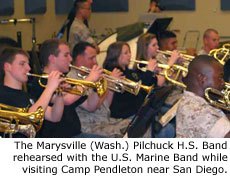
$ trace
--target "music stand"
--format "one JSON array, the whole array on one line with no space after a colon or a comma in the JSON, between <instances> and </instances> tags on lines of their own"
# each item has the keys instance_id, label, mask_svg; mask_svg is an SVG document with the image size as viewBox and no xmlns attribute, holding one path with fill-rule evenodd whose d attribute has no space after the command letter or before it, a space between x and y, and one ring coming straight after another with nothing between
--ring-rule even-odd
<instances>
[{"instance_id":1,"label":"music stand","mask_svg":"<svg viewBox=\"0 0 230 183\"><path fill-rule=\"evenodd\" d=\"M158 39L159 37L160 32L165 31L167 29L173 18L171 17L167 17L169 18L158 18L154 20L150 26L147 31L148 33L152 33L156 35Z\"/></svg>"},{"instance_id":2,"label":"music stand","mask_svg":"<svg viewBox=\"0 0 230 183\"><path fill-rule=\"evenodd\" d=\"M157 19L160 18L166 18L165 14L161 13L140 13L139 18L139 22L142 22L149 26L150 25Z\"/></svg>"}]
</instances>

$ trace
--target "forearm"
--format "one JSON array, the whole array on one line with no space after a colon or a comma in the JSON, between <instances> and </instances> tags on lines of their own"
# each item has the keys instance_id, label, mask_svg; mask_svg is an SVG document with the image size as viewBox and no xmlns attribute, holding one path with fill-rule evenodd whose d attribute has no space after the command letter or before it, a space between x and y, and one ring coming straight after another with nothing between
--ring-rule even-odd
<instances>
[{"instance_id":1,"label":"forearm","mask_svg":"<svg viewBox=\"0 0 230 183\"><path fill-rule=\"evenodd\" d=\"M36 102L36 103L29 108L29 112L33 112L37 110L37 108L41 106L46 113L47 108L53 94L53 91L50 90L46 88L43 92L40 97Z\"/></svg>"},{"instance_id":2,"label":"forearm","mask_svg":"<svg viewBox=\"0 0 230 183\"><path fill-rule=\"evenodd\" d=\"M70 105L74 103L75 102L80 99L81 96L80 95L76 95L67 93L63 98L64 102L64 105Z\"/></svg>"},{"instance_id":3,"label":"forearm","mask_svg":"<svg viewBox=\"0 0 230 183\"><path fill-rule=\"evenodd\" d=\"M157 75L157 85L161 87L165 82L165 80L166 80L164 76L160 75Z\"/></svg>"},{"instance_id":4,"label":"forearm","mask_svg":"<svg viewBox=\"0 0 230 183\"><path fill-rule=\"evenodd\" d=\"M46 120L47 118L51 118L48 120L54 122L59 122L61 119L63 114L64 108L64 101L62 96L56 96L53 106L52 106L50 114L49 115L51 116L46 116Z\"/></svg>"},{"instance_id":5,"label":"forearm","mask_svg":"<svg viewBox=\"0 0 230 183\"><path fill-rule=\"evenodd\" d=\"M114 94L114 92L110 90L108 90L108 94L107 94L106 98L108 105L109 106L110 106L113 100Z\"/></svg>"},{"instance_id":6,"label":"forearm","mask_svg":"<svg viewBox=\"0 0 230 183\"><path fill-rule=\"evenodd\" d=\"M86 110L90 112L94 112L95 111L100 107L100 103L102 103L102 99L100 99L98 95L96 94L98 93L93 92L92 94L88 96L88 98L81 106Z\"/></svg>"}]
</instances>

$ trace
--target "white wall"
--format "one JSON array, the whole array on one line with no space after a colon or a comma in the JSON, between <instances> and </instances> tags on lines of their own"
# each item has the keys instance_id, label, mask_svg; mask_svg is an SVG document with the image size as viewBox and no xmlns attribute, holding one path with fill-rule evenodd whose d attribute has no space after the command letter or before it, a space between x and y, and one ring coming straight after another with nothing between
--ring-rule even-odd
<instances>
[{"instance_id":1,"label":"white wall","mask_svg":"<svg viewBox=\"0 0 230 183\"><path fill-rule=\"evenodd\" d=\"M196 0L196 11L164 11L165 15L170 16L174 18L170 26L170 30L175 29L179 30L178 34L179 46L183 45L182 44L185 33L189 30L199 30L201 33L201 40L204 29L211 27L217 29L221 36L230 36L228 28L228 21L230 17L230 11L224 12L220 10L220 0ZM24 0L15 1L15 12L13 16L9 17L0 16L0 20L11 18L22 18L35 17L37 21L36 26L36 34L37 42L40 43L47 39L51 38L54 32L58 32L65 20L67 15L55 15L55 5L54 0L47 0L47 12L42 15L38 15L26 16L24 13ZM92 15L89 23L91 28L96 30L98 34L104 33L105 28L109 27L114 29L117 27L122 26L136 22L141 12L146 12L148 8L149 0L129 0L129 12L113 13L92 13ZM23 47L26 49L30 49L32 45L31 43L32 35L32 28L30 24L24 23L25 24L11 25L0 25L0 36L8 36L16 38L16 31L22 31L22 37ZM200 41L199 48L201 45Z\"/></svg>"}]
</instances>

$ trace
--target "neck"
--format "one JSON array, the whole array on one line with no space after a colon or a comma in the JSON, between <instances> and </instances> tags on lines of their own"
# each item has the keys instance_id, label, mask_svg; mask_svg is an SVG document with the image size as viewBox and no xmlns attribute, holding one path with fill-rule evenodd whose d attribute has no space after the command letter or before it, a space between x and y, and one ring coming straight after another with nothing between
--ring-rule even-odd
<instances>
[{"instance_id":1,"label":"neck","mask_svg":"<svg viewBox=\"0 0 230 183\"><path fill-rule=\"evenodd\" d=\"M43 72L48 74L52 72L53 71L58 71L58 70L55 66L49 65L50 66L45 66Z\"/></svg>"},{"instance_id":2,"label":"neck","mask_svg":"<svg viewBox=\"0 0 230 183\"><path fill-rule=\"evenodd\" d=\"M5 76L4 81L4 86L5 86L15 89L22 90L22 86L24 84L19 81L13 79L7 76Z\"/></svg>"},{"instance_id":3,"label":"neck","mask_svg":"<svg viewBox=\"0 0 230 183\"><path fill-rule=\"evenodd\" d=\"M126 66L122 65L119 67L121 67L124 72L126 70Z\"/></svg>"},{"instance_id":4,"label":"neck","mask_svg":"<svg viewBox=\"0 0 230 183\"><path fill-rule=\"evenodd\" d=\"M187 86L187 89L186 90L191 92L203 98L204 98L204 91L200 89L198 89L195 87L193 87Z\"/></svg>"},{"instance_id":5,"label":"neck","mask_svg":"<svg viewBox=\"0 0 230 183\"><path fill-rule=\"evenodd\" d=\"M209 47L205 46L204 49L208 54L211 50Z\"/></svg>"},{"instance_id":6,"label":"neck","mask_svg":"<svg viewBox=\"0 0 230 183\"><path fill-rule=\"evenodd\" d=\"M76 18L82 21L83 23L85 19L84 18L81 14L77 14L75 18Z\"/></svg>"}]
</instances>

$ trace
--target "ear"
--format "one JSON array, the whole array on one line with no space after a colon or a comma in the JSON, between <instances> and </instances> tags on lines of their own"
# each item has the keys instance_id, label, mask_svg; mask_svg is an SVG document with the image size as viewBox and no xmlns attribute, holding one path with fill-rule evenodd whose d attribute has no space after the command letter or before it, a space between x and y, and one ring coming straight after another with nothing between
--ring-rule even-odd
<instances>
[{"instance_id":1,"label":"ear","mask_svg":"<svg viewBox=\"0 0 230 183\"><path fill-rule=\"evenodd\" d=\"M52 53L50 56L49 54L48 61L50 63L54 63L55 59L55 57Z\"/></svg>"},{"instance_id":2,"label":"ear","mask_svg":"<svg viewBox=\"0 0 230 183\"><path fill-rule=\"evenodd\" d=\"M208 79L205 75L201 74L199 74L197 76L197 80L200 87L201 85L202 89L203 87L207 82L207 78Z\"/></svg>"},{"instance_id":3,"label":"ear","mask_svg":"<svg viewBox=\"0 0 230 183\"><path fill-rule=\"evenodd\" d=\"M11 69L11 64L7 62L5 62L3 67L5 72L8 71L12 70Z\"/></svg>"},{"instance_id":4,"label":"ear","mask_svg":"<svg viewBox=\"0 0 230 183\"><path fill-rule=\"evenodd\" d=\"M208 40L207 36L206 39L205 37L203 41L205 46L206 43L207 45Z\"/></svg>"},{"instance_id":5,"label":"ear","mask_svg":"<svg viewBox=\"0 0 230 183\"><path fill-rule=\"evenodd\" d=\"M83 58L83 56L82 55L78 55L75 59L74 61L74 65L83 65L85 63L82 62Z\"/></svg>"}]
</instances>

